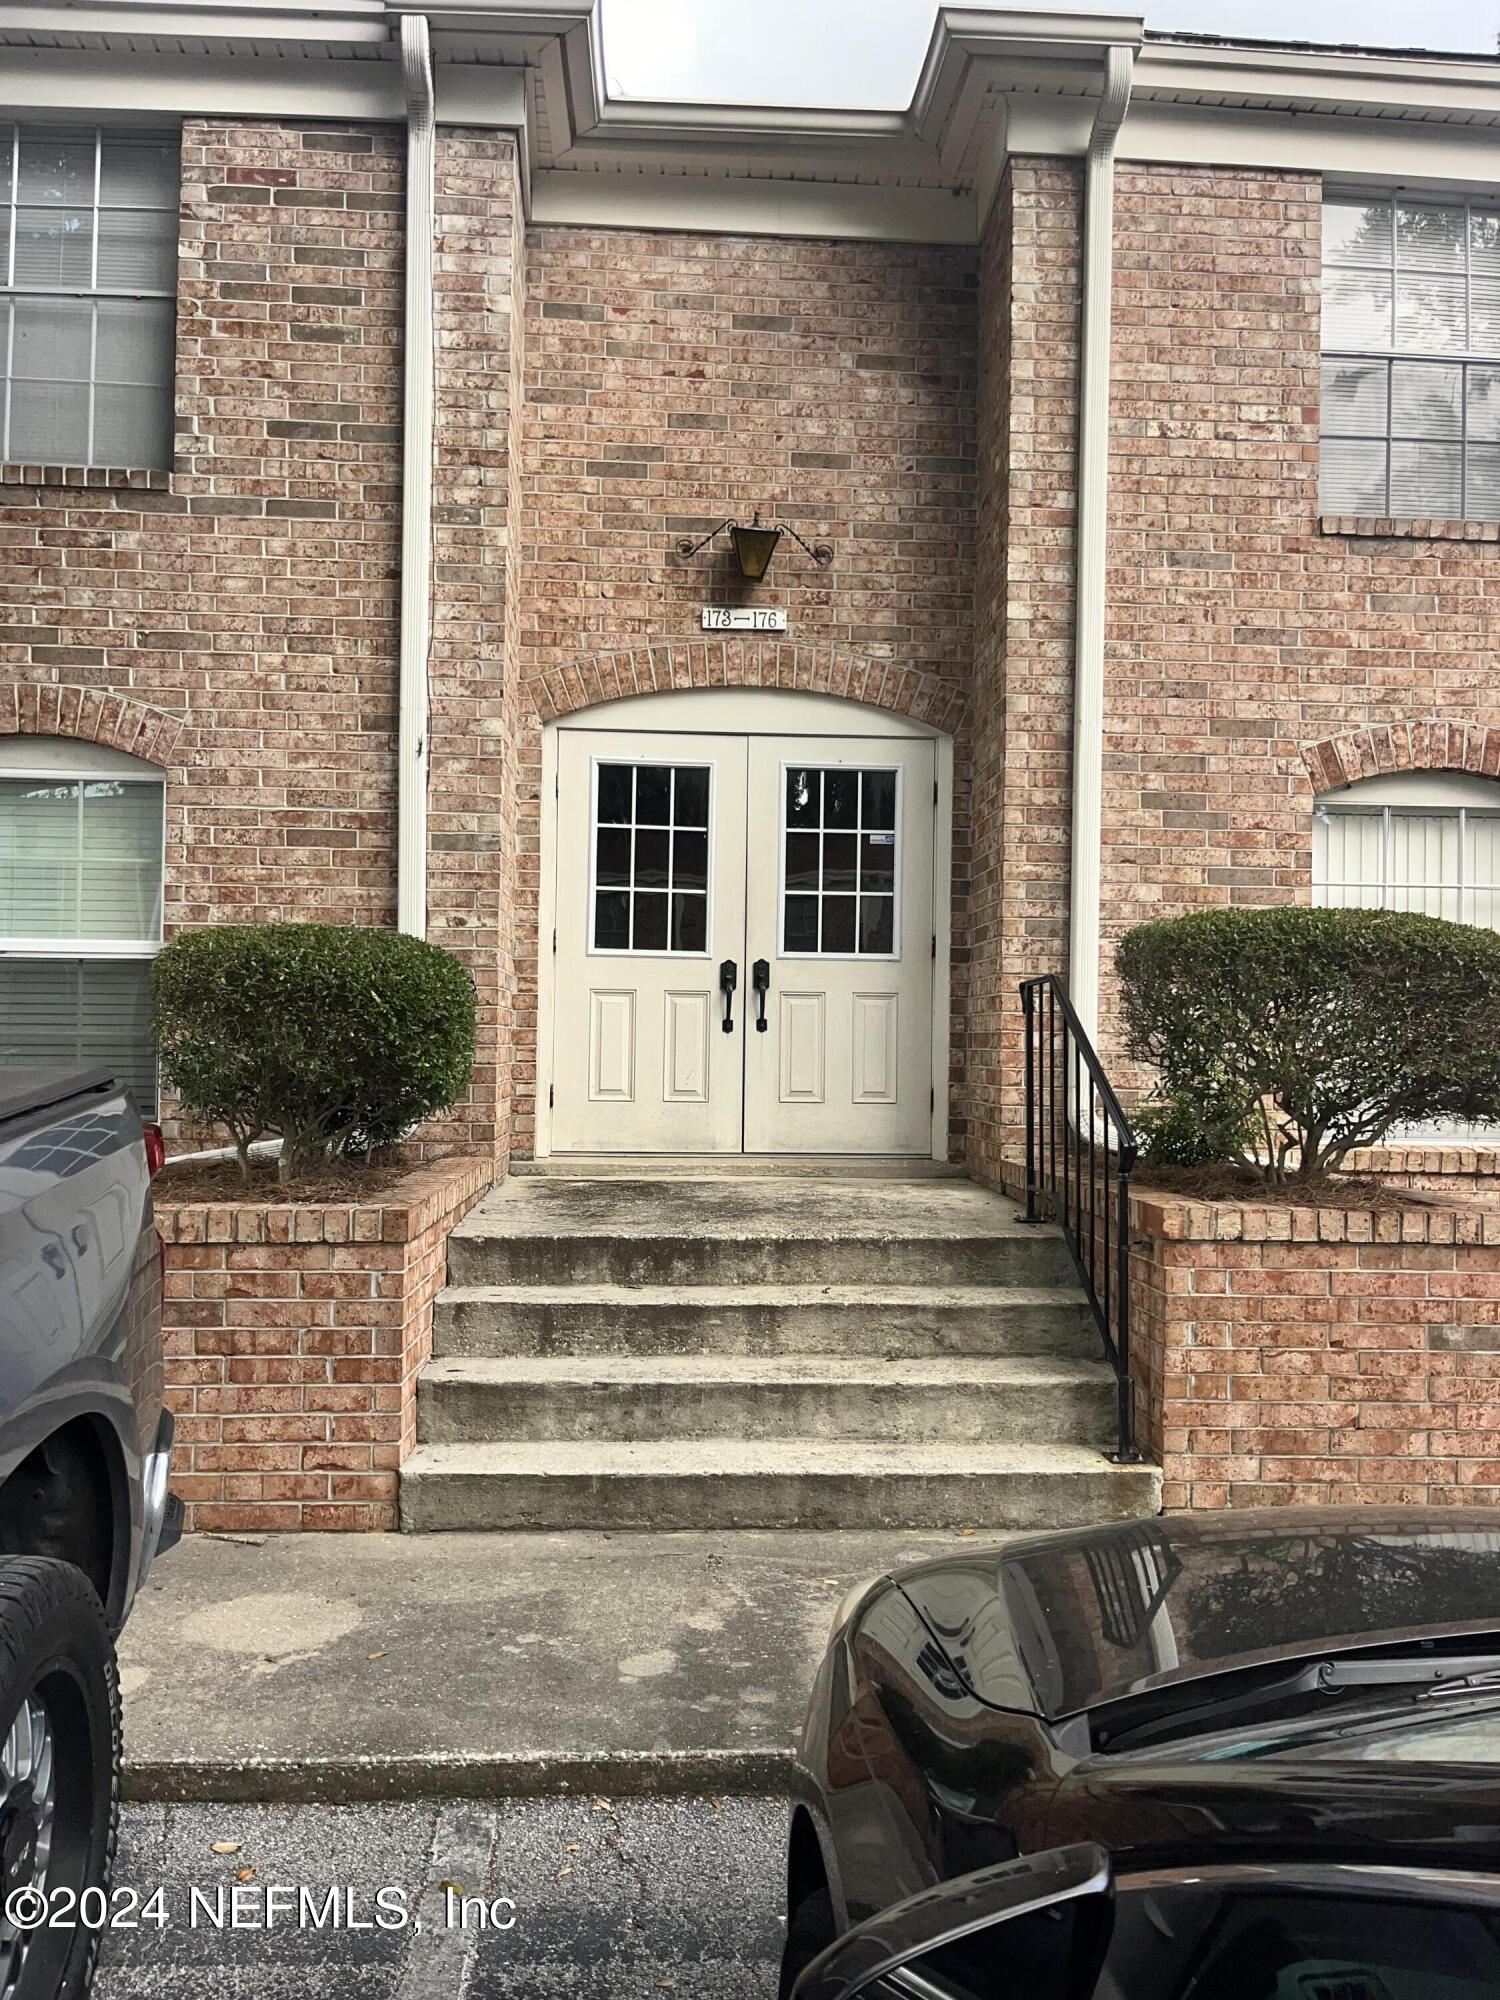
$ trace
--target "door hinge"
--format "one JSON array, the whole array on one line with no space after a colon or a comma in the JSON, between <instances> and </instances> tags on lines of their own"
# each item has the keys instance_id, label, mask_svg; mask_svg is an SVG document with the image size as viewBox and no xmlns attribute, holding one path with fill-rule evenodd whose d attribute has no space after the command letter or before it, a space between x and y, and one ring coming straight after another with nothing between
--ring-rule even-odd
<instances>
[{"instance_id":1,"label":"door hinge","mask_svg":"<svg viewBox=\"0 0 1500 2000\"><path fill-rule=\"evenodd\" d=\"M937 955L937 939L936 934L933 934L931 940L931 959L935 962Z\"/></svg>"},{"instance_id":2,"label":"door hinge","mask_svg":"<svg viewBox=\"0 0 1500 2000\"><path fill-rule=\"evenodd\" d=\"M552 951L555 956L557 948L557 931L555 926L552 935Z\"/></svg>"},{"instance_id":3,"label":"door hinge","mask_svg":"<svg viewBox=\"0 0 1500 2000\"><path fill-rule=\"evenodd\" d=\"M549 1084L548 1100L549 1108L554 1108L555 1104L555 1086Z\"/></svg>"},{"instance_id":4,"label":"door hinge","mask_svg":"<svg viewBox=\"0 0 1500 2000\"><path fill-rule=\"evenodd\" d=\"M933 802L935 809L939 802L939 787L938 782L935 778L933 785Z\"/></svg>"},{"instance_id":5,"label":"door hinge","mask_svg":"<svg viewBox=\"0 0 1500 2000\"><path fill-rule=\"evenodd\" d=\"M929 1106L930 1114L935 1112L935 1086L930 1089L929 1097L930 1101Z\"/></svg>"}]
</instances>

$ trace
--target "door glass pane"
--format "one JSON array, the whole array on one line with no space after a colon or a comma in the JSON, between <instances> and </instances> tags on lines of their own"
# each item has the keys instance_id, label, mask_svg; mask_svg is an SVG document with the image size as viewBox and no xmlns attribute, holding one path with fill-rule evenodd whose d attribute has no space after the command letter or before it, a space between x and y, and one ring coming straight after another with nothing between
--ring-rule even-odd
<instances>
[{"instance_id":1,"label":"door glass pane","mask_svg":"<svg viewBox=\"0 0 1500 2000\"><path fill-rule=\"evenodd\" d=\"M674 893L671 898L672 914L672 932L669 947L674 951L701 953L707 949L706 928L707 900L706 895Z\"/></svg>"},{"instance_id":2,"label":"door glass pane","mask_svg":"<svg viewBox=\"0 0 1500 2000\"><path fill-rule=\"evenodd\" d=\"M709 766L611 762L597 765L591 950L603 952L632 951L704 953L708 950Z\"/></svg>"},{"instance_id":3,"label":"door glass pane","mask_svg":"<svg viewBox=\"0 0 1500 2000\"><path fill-rule=\"evenodd\" d=\"M634 859L634 885L638 888L666 889L669 885L670 867L670 837L666 830L638 827L635 836Z\"/></svg>"},{"instance_id":4,"label":"door glass pane","mask_svg":"<svg viewBox=\"0 0 1500 2000\"><path fill-rule=\"evenodd\" d=\"M786 820L783 830L783 900L782 949L784 953L891 957L895 952L895 890L898 848L897 817L898 774L894 768L855 769L826 767L820 770L789 768L786 777Z\"/></svg>"},{"instance_id":5,"label":"door glass pane","mask_svg":"<svg viewBox=\"0 0 1500 2000\"><path fill-rule=\"evenodd\" d=\"M645 764L636 766L636 825L665 826L670 824L671 768L666 766Z\"/></svg>"},{"instance_id":6,"label":"door glass pane","mask_svg":"<svg viewBox=\"0 0 1500 2000\"><path fill-rule=\"evenodd\" d=\"M600 825L597 834L596 884L601 887L628 886L631 879L631 836L628 828Z\"/></svg>"},{"instance_id":7,"label":"door glass pane","mask_svg":"<svg viewBox=\"0 0 1500 2000\"><path fill-rule=\"evenodd\" d=\"M821 950L826 953L851 953L855 948L856 926L856 897L844 895L829 895L822 898L822 919Z\"/></svg>"},{"instance_id":8,"label":"door glass pane","mask_svg":"<svg viewBox=\"0 0 1500 2000\"><path fill-rule=\"evenodd\" d=\"M633 818L633 791L634 767L628 764L604 763L598 767L598 818L600 823L629 824Z\"/></svg>"},{"instance_id":9,"label":"door glass pane","mask_svg":"<svg viewBox=\"0 0 1500 2000\"><path fill-rule=\"evenodd\" d=\"M672 834L672 885L675 890L707 890L708 842L706 832L677 831Z\"/></svg>"},{"instance_id":10,"label":"door glass pane","mask_svg":"<svg viewBox=\"0 0 1500 2000\"><path fill-rule=\"evenodd\" d=\"M638 950L656 951L665 950L667 943L668 897L664 894L637 891L633 899L633 947Z\"/></svg>"},{"instance_id":11,"label":"door glass pane","mask_svg":"<svg viewBox=\"0 0 1500 2000\"><path fill-rule=\"evenodd\" d=\"M674 777L674 824L680 827L708 828L709 772L706 767L676 767Z\"/></svg>"}]
</instances>

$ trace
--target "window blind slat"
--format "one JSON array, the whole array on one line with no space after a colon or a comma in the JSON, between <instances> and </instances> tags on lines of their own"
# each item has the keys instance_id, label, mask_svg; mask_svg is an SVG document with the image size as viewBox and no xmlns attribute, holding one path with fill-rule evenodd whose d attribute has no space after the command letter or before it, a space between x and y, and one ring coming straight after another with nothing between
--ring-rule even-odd
<instances>
[{"instance_id":1,"label":"window blind slat","mask_svg":"<svg viewBox=\"0 0 1500 2000\"><path fill-rule=\"evenodd\" d=\"M0 957L0 1064L110 1064L118 1082L132 1087L146 1116L155 1116L157 1096L157 1063L151 1028L150 961L26 960Z\"/></svg>"}]
</instances>

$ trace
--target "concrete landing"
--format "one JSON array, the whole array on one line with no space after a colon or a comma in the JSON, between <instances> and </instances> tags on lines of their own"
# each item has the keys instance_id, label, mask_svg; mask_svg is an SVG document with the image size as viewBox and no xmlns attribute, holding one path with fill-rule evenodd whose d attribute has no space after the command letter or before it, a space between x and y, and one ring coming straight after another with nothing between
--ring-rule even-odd
<instances>
[{"instance_id":1,"label":"concrete landing","mask_svg":"<svg viewBox=\"0 0 1500 2000\"><path fill-rule=\"evenodd\" d=\"M153 1570L122 1640L127 1797L160 1800L348 1801L443 1796L502 1797L585 1791L603 1794L780 1791L835 1607L851 1582L927 1555L981 1543L955 1533L806 1533L455 1534L436 1537L376 1536L190 1537Z\"/></svg>"}]
</instances>

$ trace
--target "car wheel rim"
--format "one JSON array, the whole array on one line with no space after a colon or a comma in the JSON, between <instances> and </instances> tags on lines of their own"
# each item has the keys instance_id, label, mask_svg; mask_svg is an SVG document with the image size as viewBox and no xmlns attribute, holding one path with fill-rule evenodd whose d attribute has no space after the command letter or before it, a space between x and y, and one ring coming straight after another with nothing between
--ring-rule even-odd
<instances>
[{"instance_id":1,"label":"car wheel rim","mask_svg":"<svg viewBox=\"0 0 1500 2000\"><path fill-rule=\"evenodd\" d=\"M0 1749L0 1927L0 2000L15 2000L34 1931L13 1921L10 1901L18 1890L29 1889L42 1898L46 1895L53 1854L57 1817L57 1746L51 1713L42 1692L34 1691L23 1700Z\"/></svg>"}]
</instances>

